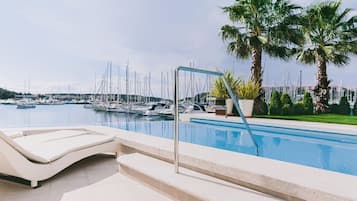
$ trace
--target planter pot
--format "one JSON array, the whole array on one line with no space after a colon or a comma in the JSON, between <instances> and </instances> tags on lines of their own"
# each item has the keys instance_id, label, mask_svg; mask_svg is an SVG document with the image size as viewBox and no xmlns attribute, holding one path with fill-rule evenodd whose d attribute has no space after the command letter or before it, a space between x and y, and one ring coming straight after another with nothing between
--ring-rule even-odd
<instances>
[{"instance_id":1,"label":"planter pot","mask_svg":"<svg viewBox=\"0 0 357 201\"><path fill-rule=\"evenodd\" d=\"M225 104L225 99L223 98L224 99L220 98L216 98L215 104L217 105L224 106Z\"/></svg>"},{"instance_id":2,"label":"planter pot","mask_svg":"<svg viewBox=\"0 0 357 201\"><path fill-rule=\"evenodd\" d=\"M233 100L231 99L227 99L225 100L226 104L226 115L232 114L233 110Z\"/></svg>"},{"instance_id":3,"label":"planter pot","mask_svg":"<svg viewBox=\"0 0 357 201\"><path fill-rule=\"evenodd\" d=\"M226 113L225 103L225 99L219 98L217 98L215 102L216 103L215 107L214 111L215 109L215 114L218 115L225 115Z\"/></svg>"},{"instance_id":4,"label":"planter pot","mask_svg":"<svg viewBox=\"0 0 357 201\"><path fill-rule=\"evenodd\" d=\"M239 99L239 104L241 108L242 112L245 117L252 117L253 114L254 100L244 99L240 100Z\"/></svg>"}]
</instances>

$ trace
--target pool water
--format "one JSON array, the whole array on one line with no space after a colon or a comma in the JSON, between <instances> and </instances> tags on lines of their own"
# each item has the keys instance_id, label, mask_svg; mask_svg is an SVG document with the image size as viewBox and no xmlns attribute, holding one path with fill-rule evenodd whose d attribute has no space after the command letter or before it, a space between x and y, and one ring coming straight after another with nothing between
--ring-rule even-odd
<instances>
[{"instance_id":1,"label":"pool water","mask_svg":"<svg viewBox=\"0 0 357 201\"><path fill-rule=\"evenodd\" d=\"M357 175L357 137L352 135L294 129L283 128L259 125L251 125L253 133L253 140L247 132L243 124L218 121L212 121L200 119L194 119L190 122L180 122L180 140L191 143L237 152L260 156L273 159L295 163L330 170L353 175ZM82 105L37 106L36 109L23 110L19 110L13 105L0 105L0 128L19 127L62 126L91 125L99 125L125 129L150 135L173 139L173 122L161 120L160 118L148 118L140 116L116 113L96 112L92 110L84 109Z\"/></svg>"},{"instance_id":2,"label":"pool water","mask_svg":"<svg viewBox=\"0 0 357 201\"><path fill-rule=\"evenodd\" d=\"M191 122L180 122L179 133L179 140L190 143L212 147L242 153L299 164L353 175L357 175L357 136L345 134L286 128L258 125L251 125L253 135L250 136L243 125L239 123L232 123L220 121L197 119L192 119ZM114 126L123 129L133 131L149 135L172 139L173 137L173 121L132 121L130 122L120 122Z\"/></svg>"}]
</instances>

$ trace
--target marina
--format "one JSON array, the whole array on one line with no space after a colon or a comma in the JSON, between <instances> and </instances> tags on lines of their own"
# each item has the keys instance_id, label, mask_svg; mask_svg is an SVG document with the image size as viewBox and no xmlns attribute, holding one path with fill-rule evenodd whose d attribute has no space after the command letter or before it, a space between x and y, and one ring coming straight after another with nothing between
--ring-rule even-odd
<instances>
[{"instance_id":1,"label":"marina","mask_svg":"<svg viewBox=\"0 0 357 201\"><path fill-rule=\"evenodd\" d=\"M85 105L75 104L66 104L64 105L37 105L35 109L24 110L20 110L16 109L16 105L0 105L0 110L1 114L0 121L0 126L3 128L26 127L60 126L88 125L109 125L124 121L123 122L137 120L135 121L147 120L143 116L139 117L132 115L124 113L116 113L95 111L91 109L85 109L83 106Z\"/></svg>"},{"instance_id":2,"label":"marina","mask_svg":"<svg viewBox=\"0 0 357 201\"><path fill-rule=\"evenodd\" d=\"M357 17L353 0L305 0L286 0L134 1L21 1L3 1L1 17L0 91L0 201L357 201L357 87L355 78L357 74Z\"/></svg>"}]
</instances>

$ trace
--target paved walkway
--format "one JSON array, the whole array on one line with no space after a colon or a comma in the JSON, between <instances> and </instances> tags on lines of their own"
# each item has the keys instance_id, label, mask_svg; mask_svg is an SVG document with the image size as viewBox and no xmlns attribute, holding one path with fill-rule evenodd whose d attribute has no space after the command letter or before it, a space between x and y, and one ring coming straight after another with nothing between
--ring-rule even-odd
<instances>
[{"instance_id":1,"label":"paved walkway","mask_svg":"<svg viewBox=\"0 0 357 201\"><path fill-rule=\"evenodd\" d=\"M89 185L108 177L118 172L118 165L114 157L104 156L95 156L90 158L85 159L73 165L67 169L63 171L54 177L46 181L40 183L41 187L36 189L32 189L28 186L23 185L6 181L0 179L0 201L59 201L64 193L70 191Z\"/></svg>"}]
</instances>

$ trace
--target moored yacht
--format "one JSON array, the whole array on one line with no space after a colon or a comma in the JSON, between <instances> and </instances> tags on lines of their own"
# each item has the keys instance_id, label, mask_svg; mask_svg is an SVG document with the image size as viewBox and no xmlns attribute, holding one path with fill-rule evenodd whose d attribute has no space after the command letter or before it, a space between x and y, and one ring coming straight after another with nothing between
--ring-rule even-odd
<instances>
[{"instance_id":1,"label":"moored yacht","mask_svg":"<svg viewBox=\"0 0 357 201\"><path fill-rule=\"evenodd\" d=\"M173 118L175 113L175 110L174 105L170 105L169 108L164 109L158 112L159 115L163 117L168 117ZM182 105L179 105L179 113L183 113L187 108Z\"/></svg>"},{"instance_id":2,"label":"moored yacht","mask_svg":"<svg viewBox=\"0 0 357 201\"><path fill-rule=\"evenodd\" d=\"M31 109L36 108L36 104L32 101L28 99L24 99L17 102L17 109Z\"/></svg>"},{"instance_id":3,"label":"moored yacht","mask_svg":"<svg viewBox=\"0 0 357 201\"><path fill-rule=\"evenodd\" d=\"M169 108L169 106L163 103L153 103L149 105L149 107L144 110L143 110L141 114L144 116L159 116L159 112L164 110L165 109Z\"/></svg>"}]
</instances>

